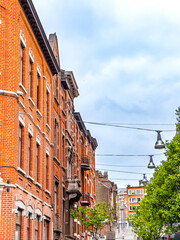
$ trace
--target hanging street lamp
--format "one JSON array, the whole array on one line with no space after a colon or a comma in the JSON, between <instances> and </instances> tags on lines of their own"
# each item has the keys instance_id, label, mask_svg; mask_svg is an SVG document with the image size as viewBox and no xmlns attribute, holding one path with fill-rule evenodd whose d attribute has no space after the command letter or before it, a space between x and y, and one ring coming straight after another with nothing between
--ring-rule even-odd
<instances>
[{"instance_id":1,"label":"hanging street lamp","mask_svg":"<svg viewBox=\"0 0 180 240\"><path fill-rule=\"evenodd\" d=\"M149 169L154 169L155 167L155 165L153 161L153 155L149 155L150 159L148 166Z\"/></svg>"},{"instance_id":2,"label":"hanging street lamp","mask_svg":"<svg viewBox=\"0 0 180 240\"><path fill-rule=\"evenodd\" d=\"M143 178L142 181L141 181L144 186L146 186L148 182L146 175L147 174L143 174Z\"/></svg>"},{"instance_id":3,"label":"hanging street lamp","mask_svg":"<svg viewBox=\"0 0 180 240\"><path fill-rule=\"evenodd\" d=\"M165 148L165 145L163 141L162 142L161 134L159 134L163 131L156 131L157 133L157 140L155 144L155 149L161 149Z\"/></svg>"}]
</instances>

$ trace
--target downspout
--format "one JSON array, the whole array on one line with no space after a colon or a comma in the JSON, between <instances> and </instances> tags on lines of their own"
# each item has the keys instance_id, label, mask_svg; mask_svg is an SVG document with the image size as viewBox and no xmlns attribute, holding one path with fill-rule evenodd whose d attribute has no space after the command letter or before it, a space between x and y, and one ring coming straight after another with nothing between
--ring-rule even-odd
<instances>
[{"instance_id":1,"label":"downspout","mask_svg":"<svg viewBox=\"0 0 180 240\"><path fill-rule=\"evenodd\" d=\"M0 174L0 222L1 220L1 201L2 197L3 189L6 185L6 183L4 183L2 177L1 176L1 172Z\"/></svg>"},{"instance_id":2,"label":"downspout","mask_svg":"<svg viewBox=\"0 0 180 240\"><path fill-rule=\"evenodd\" d=\"M5 8L2 6L0 6L1 9L4 10L5 17L4 24L4 54L3 52L4 60L4 66L3 70L4 74L3 81L3 89L4 91L5 81L5 59L6 53L5 49L6 45L6 8ZM1 162L1 167L2 165L3 163L3 155L4 143L3 139L4 141L4 95L3 97L2 118L2 147ZM2 219L1 218L1 201L2 197L3 189L4 188L6 184L3 182L2 175L2 167L1 168L0 175L0 223Z\"/></svg>"}]
</instances>

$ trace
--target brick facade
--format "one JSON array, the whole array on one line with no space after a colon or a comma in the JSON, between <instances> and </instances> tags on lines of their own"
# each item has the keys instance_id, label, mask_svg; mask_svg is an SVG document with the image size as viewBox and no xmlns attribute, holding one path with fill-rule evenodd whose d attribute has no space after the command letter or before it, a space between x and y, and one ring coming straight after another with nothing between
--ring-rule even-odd
<instances>
[{"instance_id":1,"label":"brick facade","mask_svg":"<svg viewBox=\"0 0 180 240\"><path fill-rule=\"evenodd\" d=\"M56 34L51 34L48 41L38 16L31 0L12 0L6 1L0 0L0 110L0 227L0 240L21 239L46 239L79 239L87 235L80 222L72 219L69 211L80 204L88 206L94 205L96 201L95 170L95 150L97 146L97 142L86 129L79 113L74 113L74 98L79 95L77 85L73 73L60 69L58 42Z\"/></svg>"},{"instance_id":2,"label":"brick facade","mask_svg":"<svg viewBox=\"0 0 180 240\"><path fill-rule=\"evenodd\" d=\"M134 214L134 209L132 208L137 207L138 207L140 202L145 195L145 186L129 186L128 184L127 189L127 201L128 217L130 214Z\"/></svg>"},{"instance_id":3,"label":"brick facade","mask_svg":"<svg viewBox=\"0 0 180 240\"><path fill-rule=\"evenodd\" d=\"M102 236L105 236L107 231L112 231L110 230L116 231L117 223L116 221L117 217L118 216L116 211L117 209L117 185L113 182L111 182L108 178L108 172L104 172L104 174L103 175L100 171L96 171L96 202L99 203L104 202L108 204L109 204L109 211L111 218L113 218L115 221L112 223L110 223L104 227L105 228L101 230L100 234L102 234Z\"/></svg>"}]
</instances>

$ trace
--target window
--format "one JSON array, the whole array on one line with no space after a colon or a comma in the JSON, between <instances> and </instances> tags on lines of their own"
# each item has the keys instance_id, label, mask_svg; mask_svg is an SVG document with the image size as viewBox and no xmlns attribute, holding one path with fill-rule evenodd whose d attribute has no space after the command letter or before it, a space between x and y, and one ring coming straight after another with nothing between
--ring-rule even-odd
<instances>
[{"instance_id":1,"label":"window","mask_svg":"<svg viewBox=\"0 0 180 240\"><path fill-rule=\"evenodd\" d=\"M32 89L33 83L33 70L32 72L33 67L33 63L31 59L30 58L30 63L29 76L29 82L30 86L28 87L30 87L29 92L30 97L32 98L32 94L33 88Z\"/></svg>"},{"instance_id":2,"label":"window","mask_svg":"<svg viewBox=\"0 0 180 240\"><path fill-rule=\"evenodd\" d=\"M64 234L65 228L65 223L64 225L65 221L65 197L66 193L65 195L66 192L64 186L63 189L63 197L62 210L63 211L62 214L62 225L63 223L62 227L62 231Z\"/></svg>"},{"instance_id":3,"label":"window","mask_svg":"<svg viewBox=\"0 0 180 240\"><path fill-rule=\"evenodd\" d=\"M130 212L131 211L135 211L136 208L137 210L138 206L133 206L135 205L129 207Z\"/></svg>"},{"instance_id":4,"label":"window","mask_svg":"<svg viewBox=\"0 0 180 240\"><path fill-rule=\"evenodd\" d=\"M136 198L130 198L130 203L132 203L136 202Z\"/></svg>"},{"instance_id":5,"label":"window","mask_svg":"<svg viewBox=\"0 0 180 240\"><path fill-rule=\"evenodd\" d=\"M72 164L71 159L68 159L67 162L67 175L68 179L71 179L72 177Z\"/></svg>"},{"instance_id":6,"label":"window","mask_svg":"<svg viewBox=\"0 0 180 240\"><path fill-rule=\"evenodd\" d=\"M65 166L65 138L63 134L62 139L62 153L63 157L62 155L63 162L63 166Z\"/></svg>"},{"instance_id":7,"label":"window","mask_svg":"<svg viewBox=\"0 0 180 240\"><path fill-rule=\"evenodd\" d=\"M40 103L40 76L38 72L37 74L37 109L39 109L40 105L39 107Z\"/></svg>"},{"instance_id":8,"label":"window","mask_svg":"<svg viewBox=\"0 0 180 240\"><path fill-rule=\"evenodd\" d=\"M49 156L50 155L46 154L46 189L49 189Z\"/></svg>"},{"instance_id":9,"label":"window","mask_svg":"<svg viewBox=\"0 0 180 240\"><path fill-rule=\"evenodd\" d=\"M59 186L58 182L55 182L54 196L54 202L55 200L54 204L55 208L55 213L57 213L59 206L58 202L60 201L58 201L59 197L58 190Z\"/></svg>"},{"instance_id":10,"label":"window","mask_svg":"<svg viewBox=\"0 0 180 240\"><path fill-rule=\"evenodd\" d=\"M31 238L31 213L28 213L27 226L27 239L30 240Z\"/></svg>"},{"instance_id":11,"label":"window","mask_svg":"<svg viewBox=\"0 0 180 240\"><path fill-rule=\"evenodd\" d=\"M68 108L67 115L68 113L67 122L67 129L69 132L70 134L71 132L71 114L70 107L68 104Z\"/></svg>"},{"instance_id":12,"label":"window","mask_svg":"<svg viewBox=\"0 0 180 240\"><path fill-rule=\"evenodd\" d=\"M36 147L36 180L38 183L39 179L39 150L40 146L37 142Z\"/></svg>"},{"instance_id":13,"label":"window","mask_svg":"<svg viewBox=\"0 0 180 240\"><path fill-rule=\"evenodd\" d=\"M90 159L90 164L92 168L92 159L93 153L91 148Z\"/></svg>"},{"instance_id":14,"label":"window","mask_svg":"<svg viewBox=\"0 0 180 240\"><path fill-rule=\"evenodd\" d=\"M93 176L91 179L91 196L93 193Z\"/></svg>"},{"instance_id":15,"label":"window","mask_svg":"<svg viewBox=\"0 0 180 240\"><path fill-rule=\"evenodd\" d=\"M15 240L21 240L21 236L22 224L22 210L20 209L18 209L18 213L16 215L16 227Z\"/></svg>"},{"instance_id":16,"label":"window","mask_svg":"<svg viewBox=\"0 0 180 240\"><path fill-rule=\"evenodd\" d=\"M136 194L143 194L143 189L137 189L136 192Z\"/></svg>"},{"instance_id":17,"label":"window","mask_svg":"<svg viewBox=\"0 0 180 240\"><path fill-rule=\"evenodd\" d=\"M55 97L58 101L58 75L55 75Z\"/></svg>"},{"instance_id":18,"label":"window","mask_svg":"<svg viewBox=\"0 0 180 240\"><path fill-rule=\"evenodd\" d=\"M89 143L87 143L86 154L87 158L88 157L89 149Z\"/></svg>"},{"instance_id":19,"label":"window","mask_svg":"<svg viewBox=\"0 0 180 240\"><path fill-rule=\"evenodd\" d=\"M22 168L22 155L23 141L23 127L20 123L19 128L19 167Z\"/></svg>"},{"instance_id":20,"label":"window","mask_svg":"<svg viewBox=\"0 0 180 240\"><path fill-rule=\"evenodd\" d=\"M44 240L49 240L49 220L44 220Z\"/></svg>"},{"instance_id":21,"label":"window","mask_svg":"<svg viewBox=\"0 0 180 240\"><path fill-rule=\"evenodd\" d=\"M21 42L20 56L20 62L21 60L20 65L20 82L23 86L24 80L24 47Z\"/></svg>"},{"instance_id":22,"label":"window","mask_svg":"<svg viewBox=\"0 0 180 240\"><path fill-rule=\"evenodd\" d=\"M50 91L46 90L46 123L49 124L49 92Z\"/></svg>"},{"instance_id":23,"label":"window","mask_svg":"<svg viewBox=\"0 0 180 240\"><path fill-rule=\"evenodd\" d=\"M58 160L59 158L59 125L56 119L55 120L55 128L54 143L54 155Z\"/></svg>"},{"instance_id":24,"label":"window","mask_svg":"<svg viewBox=\"0 0 180 240\"><path fill-rule=\"evenodd\" d=\"M62 110L65 115L65 100L63 96L62 97Z\"/></svg>"},{"instance_id":25,"label":"window","mask_svg":"<svg viewBox=\"0 0 180 240\"><path fill-rule=\"evenodd\" d=\"M89 191L89 175L87 173L87 183L86 181L87 185L86 188L88 193Z\"/></svg>"},{"instance_id":26,"label":"window","mask_svg":"<svg viewBox=\"0 0 180 240\"><path fill-rule=\"evenodd\" d=\"M39 228L40 216L36 215L35 224L35 240L39 240Z\"/></svg>"},{"instance_id":27,"label":"window","mask_svg":"<svg viewBox=\"0 0 180 240\"><path fill-rule=\"evenodd\" d=\"M32 160L32 137L29 133L28 146L28 173L29 177L31 174L31 170L32 166L31 168Z\"/></svg>"},{"instance_id":28,"label":"window","mask_svg":"<svg viewBox=\"0 0 180 240\"><path fill-rule=\"evenodd\" d=\"M129 195L136 195L143 194L143 189L132 189L134 190L130 190L128 191Z\"/></svg>"}]
</instances>

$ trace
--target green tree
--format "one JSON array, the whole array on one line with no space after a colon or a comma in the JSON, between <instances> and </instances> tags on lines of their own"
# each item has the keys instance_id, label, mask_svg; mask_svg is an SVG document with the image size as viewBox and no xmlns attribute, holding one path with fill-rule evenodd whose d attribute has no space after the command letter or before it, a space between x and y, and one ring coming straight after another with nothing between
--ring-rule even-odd
<instances>
[{"instance_id":1,"label":"green tree","mask_svg":"<svg viewBox=\"0 0 180 240\"><path fill-rule=\"evenodd\" d=\"M160 235L164 233L172 233L180 230L180 166L180 135L178 132L171 142L166 144L166 152L167 160L161 162L160 166L156 168L154 175L147 187L147 194L140 204L139 209L136 210L136 214L129 217L129 220L132 221L132 225L136 234L141 237L145 240L154 240L159 239ZM177 117L177 123L176 125L177 131L180 131L180 108L176 111Z\"/></svg>"},{"instance_id":2,"label":"green tree","mask_svg":"<svg viewBox=\"0 0 180 240\"><path fill-rule=\"evenodd\" d=\"M115 221L111 218L111 214L109 212L109 204L107 204L104 202L100 203L99 203L92 207L87 208L87 207L82 206L78 206L77 209L71 210L71 216L75 219L80 219L83 225L90 231L96 235L96 233L104 227L104 225L109 224L109 223Z\"/></svg>"}]
</instances>

